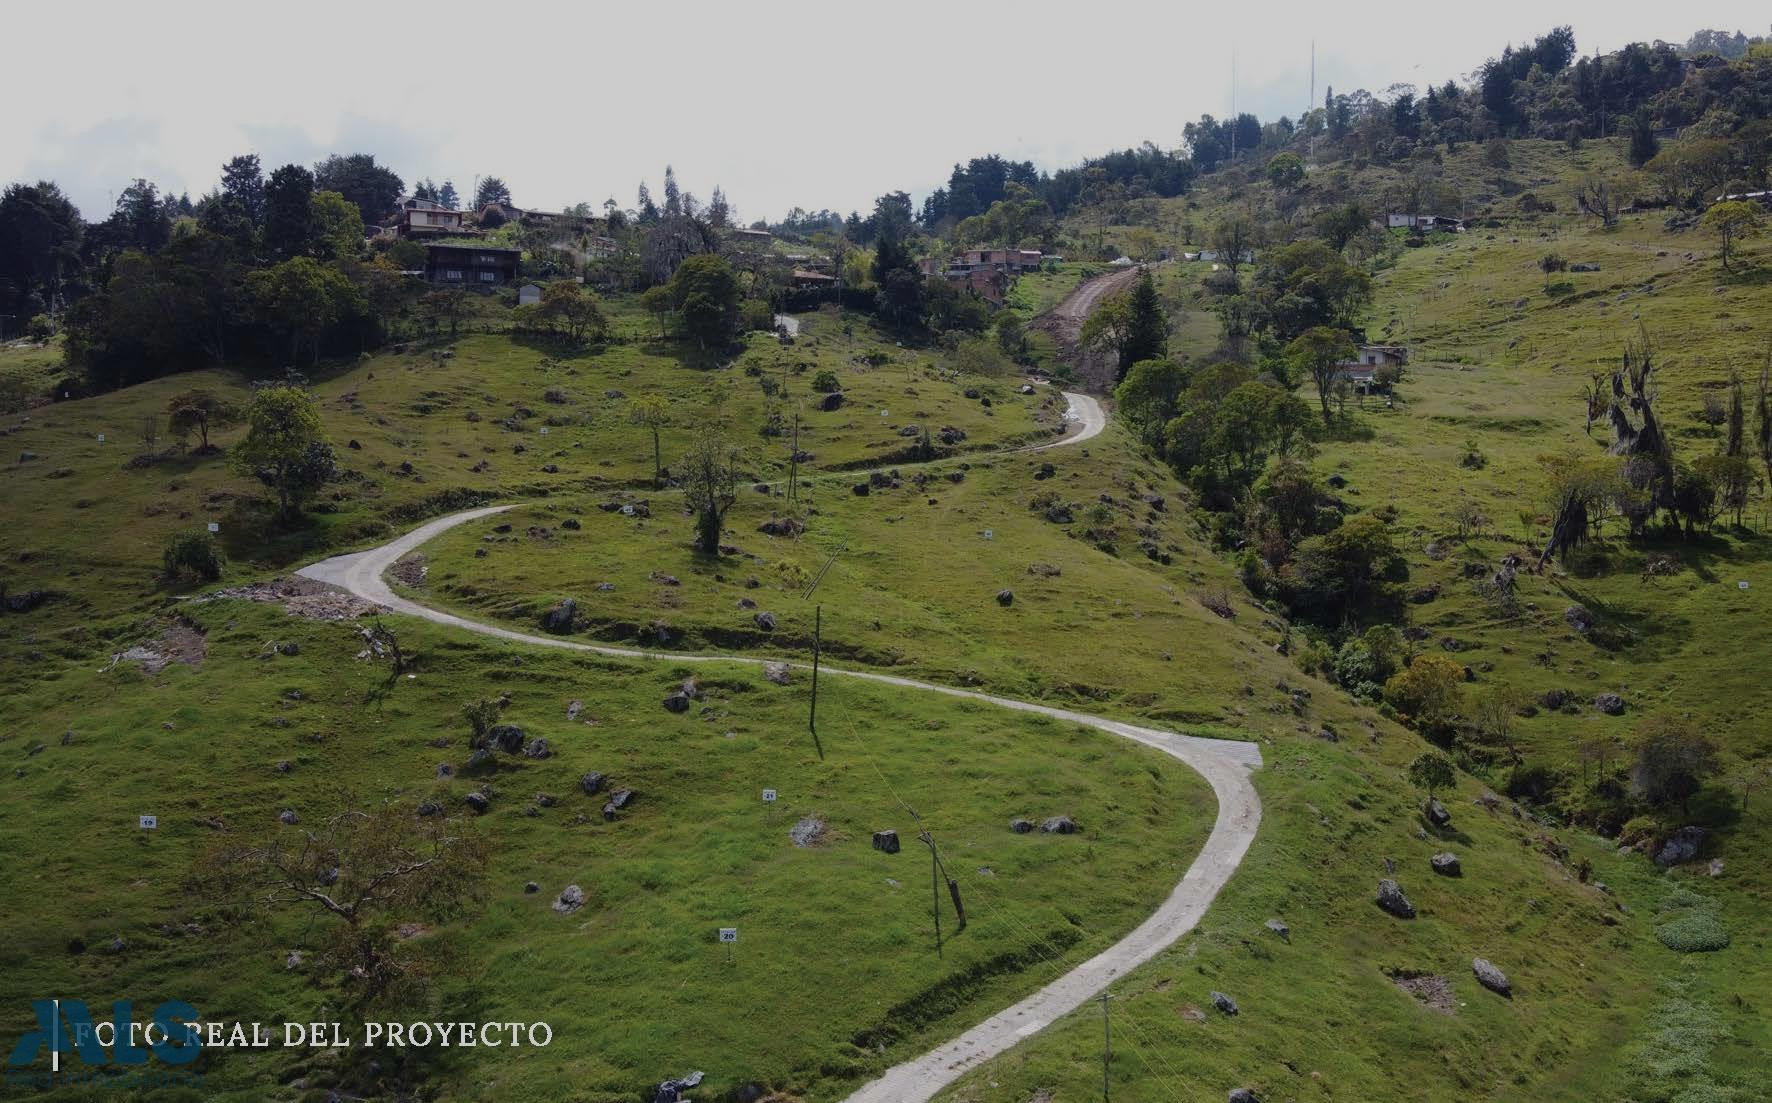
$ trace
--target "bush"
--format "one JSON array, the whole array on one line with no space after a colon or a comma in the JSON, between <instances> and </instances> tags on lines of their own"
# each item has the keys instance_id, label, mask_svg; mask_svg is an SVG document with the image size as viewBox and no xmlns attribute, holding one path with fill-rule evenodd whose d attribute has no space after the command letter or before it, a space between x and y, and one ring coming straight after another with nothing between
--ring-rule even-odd
<instances>
[{"instance_id":1,"label":"bush","mask_svg":"<svg viewBox=\"0 0 1772 1103\"><path fill-rule=\"evenodd\" d=\"M1727 948L1730 943L1730 936L1715 914L1715 905L1707 900L1704 905L1687 909L1677 916L1655 928L1656 936L1665 946L1680 953L1713 952Z\"/></svg>"},{"instance_id":2,"label":"bush","mask_svg":"<svg viewBox=\"0 0 1772 1103\"><path fill-rule=\"evenodd\" d=\"M26 333L33 341L46 342L55 335L55 323L46 315L41 313L32 317L27 324Z\"/></svg>"},{"instance_id":3,"label":"bush","mask_svg":"<svg viewBox=\"0 0 1772 1103\"><path fill-rule=\"evenodd\" d=\"M222 559L213 538L207 531L186 531L174 535L167 544L163 553L163 575L168 581L175 582L185 580L216 581L221 575Z\"/></svg>"},{"instance_id":4,"label":"bush","mask_svg":"<svg viewBox=\"0 0 1772 1103\"><path fill-rule=\"evenodd\" d=\"M811 381L811 387L815 392L824 393L834 393L842 389L835 373L827 369L818 372Z\"/></svg>"}]
</instances>

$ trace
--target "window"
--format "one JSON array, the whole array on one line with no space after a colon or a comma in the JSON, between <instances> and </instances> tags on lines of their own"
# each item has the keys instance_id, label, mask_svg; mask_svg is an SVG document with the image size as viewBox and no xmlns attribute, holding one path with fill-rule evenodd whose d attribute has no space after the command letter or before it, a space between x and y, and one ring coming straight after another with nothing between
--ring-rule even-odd
<instances>
[{"instance_id":1,"label":"window","mask_svg":"<svg viewBox=\"0 0 1772 1103\"><path fill-rule=\"evenodd\" d=\"M463 273L461 269L444 269L441 276L446 280L459 280L463 279Z\"/></svg>"},{"instance_id":2,"label":"window","mask_svg":"<svg viewBox=\"0 0 1772 1103\"><path fill-rule=\"evenodd\" d=\"M496 282L498 277L497 273L493 271L482 271L477 274L480 281L489 283Z\"/></svg>"}]
</instances>

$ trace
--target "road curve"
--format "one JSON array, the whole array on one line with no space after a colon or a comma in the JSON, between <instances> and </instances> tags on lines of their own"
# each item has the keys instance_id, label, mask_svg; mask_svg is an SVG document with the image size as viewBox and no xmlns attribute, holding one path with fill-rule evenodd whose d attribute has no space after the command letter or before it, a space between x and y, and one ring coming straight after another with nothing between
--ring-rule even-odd
<instances>
[{"instance_id":1,"label":"road curve","mask_svg":"<svg viewBox=\"0 0 1772 1103\"><path fill-rule=\"evenodd\" d=\"M848 1097L847 1103L923 1103L968 1070L1005 1051L1086 1002L1124 974L1147 961L1193 928L1238 866L1260 826L1261 804L1247 775L1261 765L1260 749L1252 743L1187 736L1056 707L875 672L822 665L820 673L964 698L1091 727L1161 750L1186 764L1208 780L1218 803L1212 832L1184 876L1158 909L1130 934L1022 1000L927 1053L893 1067ZM435 519L378 548L330 558L301 569L299 575L336 586L399 613L517 643L672 663L723 663L761 667L765 659L746 656L653 652L530 634L472 620L416 603L392 591L383 575L394 562L451 528L513 508L510 504L473 509ZM1105 422L1098 404L1086 396L1067 394L1082 431L1036 449L1076 443L1100 433Z\"/></svg>"}]
</instances>

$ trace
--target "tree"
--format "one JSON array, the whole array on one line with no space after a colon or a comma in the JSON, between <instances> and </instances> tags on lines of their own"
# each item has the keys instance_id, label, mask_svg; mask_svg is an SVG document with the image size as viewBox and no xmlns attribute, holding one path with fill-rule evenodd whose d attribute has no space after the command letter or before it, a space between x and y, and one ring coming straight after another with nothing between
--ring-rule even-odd
<instances>
[{"instance_id":1,"label":"tree","mask_svg":"<svg viewBox=\"0 0 1772 1103\"><path fill-rule=\"evenodd\" d=\"M315 191L311 198L311 207L309 252L317 259L328 261L353 258L362 252L364 240L364 223L356 206L338 191Z\"/></svg>"},{"instance_id":2,"label":"tree","mask_svg":"<svg viewBox=\"0 0 1772 1103\"><path fill-rule=\"evenodd\" d=\"M482 209L491 203L512 204L511 192L506 184L497 176L488 176L481 179L477 187L473 205L476 210Z\"/></svg>"},{"instance_id":3,"label":"tree","mask_svg":"<svg viewBox=\"0 0 1772 1103\"><path fill-rule=\"evenodd\" d=\"M1343 252L1351 242L1365 231L1372 221L1371 215L1357 203L1351 202L1320 212L1312 222L1318 235L1337 253Z\"/></svg>"},{"instance_id":4,"label":"tree","mask_svg":"<svg viewBox=\"0 0 1772 1103\"><path fill-rule=\"evenodd\" d=\"M307 392L294 386L276 385L260 388L253 397L245 413L246 434L232 452L231 465L242 474L254 476L277 493L280 517L287 520L298 516L300 505L337 473L334 452L325 437L318 410Z\"/></svg>"},{"instance_id":5,"label":"tree","mask_svg":"<svg viewBox=\"0 0 1772 1103\"><path fill-rule=\"evenodd\" d=\"M1329 399L1342 365L1357 356L1357 349L1347 331L1325 326L1315 326L1297 337L1286 348L1286 357L1299 377L1307 376L1315 382L1325 424L1332 422Z\"/></svg>"},{"instance_id":6,"label":"tree","mask_svg":"<svg viewBox=\"0 0 1772 1103\"><path fill-rule=\"evenodd\" d=\"M265 189L265 212L263 243L266 251L272 258L285 259L307 255L309 248L314 180L312 173L299 165L285 165L272 173Z\"/></svg>"},{"instance_id":7,"label":"tree","mask_svg":"<svg viewBox=\"0 0 1772 1103\"><path fill-rule=\"evenodd\" d=\"M210 431L238 423L241 413L236 406L209 391L191 390L175 395L168 403L167 412L171 429L182 436L195 429L200 437L199 453L207 453L213 450L209 438Z\"/></svg>"},{"instance_id":8,"label":"tree","mask_svg":"<svg viewBox=\"0 0 1772 1103\"><path fill-rule=\"evenodd\" d=\"M650 432L654 448L654 483L662 486L663 478L661 443L661 429L670 423L671 402L665 395L654 392L638 395L628 401L628 419L630 423L646 428Z\"/></svg>"},{"instance_id":9,"label":"tree","mask_svg":"<svg viewBox=\"0 0 1772 1103\"><path fill-rule=\"evenodd\" d=\"M1250 254L1256 236L1253 221L1245 215L1233 214L1222 219L1214 226L1211 236L1211 245L1217 256L1218 262L1224 264L1235 276Z\"/></svg>"},{"instance_id":10,"label":"tree","mask_svg":"<svg viewBox=\"0 0 1772 1103\"><path fill-rule=\"evenodd\" d=\"M702 553L713 556L719 555L724 516L736 500L739 480L739 456L737 450L711 425L704 425L697 433L689 452L682 461L677 475L683 486L686 502L696 518L697 546Z\"/></svg>"},{"instance_id":11,"label":"tree","mask_svg":"<svg viewBox=\"0 0 1772 1103\"><path fill-rule=\"evenodd\" d=\"M1286 565L1281 576L1296 614L1322 624L1338 624L1351 617L1371 614L1388 598L1386 583L1406 576L1407 566L1384 520L1370 513L1361 513L1318 536L1309 537L1298 545L1292 562Z\"/></svg>"},{"instance_id":12,"label":"tree","mask_svg":"<svg viewBox=\"0 0 1772 1103\"><path fill-rule=\"evenodd\" d=\"M1428 734L1443 734L1455 721L1462 703L1463 668L1453 660L1440 655L1420 655L1406 668L1387 680L1384 687L1384 699L1410 718L1419 729Z\"/></svg>"},{"instance_id":13,"label":"tree","mask_svg":"<svg viewBox=\"0 0 1772 1103\"><path fill-rule=\"evenodd\" d=\"M443 287L426 293L421 301L423 307L433 324L440 325L447 320L451 338L457 335L459 323L466 311L466 293L461 287Z\"/></svg>"},{"instance_id":14,"label":"tree","mask_svg":"<svg viewBox=\"0 0 1772 1103\"><path fill-rule=\"evenodd\" d=\"M568 337L576 343L585 339L600 340L607 335L608 326L596 294L584 290L575 282L568 280L556 280L542 291L538 314L550 326L557 324L563 327Z\"/></svg>"},{"instance_id":15,"label":"tree","mask_svg":"<svg viewBox=\"0 0 1772 1103\"><path fill-rule=\"evenodd\" d=\"M1616 188L1607 177L1599 175L1590 175L1582 180L1576 187L1574 195L1577 204L1583 212L1601 219L1603 228L1611 228L1617 224L1621 205L1621 200Z\"/></svg>"},{"instance_id":16,"label":"tree","mask_svg":"<svg viewBox=\"0 0 1772 1103\"><path fill-rule=\"evenodd\" d=\"M459 195L452 181L446 180L438 190L436 200L444 209L453 211L459 208Z\"/></svg>"},{"instance_id":17,"label":"tree","mask_svg":"<svg viewBox=\"0 0 1772 1103\"><path fill-rule=\"evenodd\" d=\"M667 319L674 308L672 300L671 289L666 285L659 285L648 289L639 296L642 308L655 317L659 325L659 335L661 339L668 336Z\"/></svg>"},{"instance_id":18,"label":"tree","mask_svg":"<svg viewBox=\"0 0 1772 1103\"><path fill-rule=\"evenodd\" d=\"M137 178L119 194L112 214L105 224L110 237L116 244L151 254L163 248L171 237L171 219L155 185L143 178Z\"/></svg>"},{"instance_id":19,"label":"tree","mask_svg":"<svg viewBox=\"0 0 1772 1103\"><path fill-rule=\"evenodd\" d=\"M705 253L690 257L677 268L670 281L671 293L686 331L703 351L724 349L737 334L742 288L730 265L718 255Z\"/></svg>"},{"instance_id":20,"label":"tree","mask_svg":"<svg viewBox=\"0 0 1772 1103\"><path fill-rule=\"evenodd\" d=\"M1640 168L1656 157L1660 149L1660 144L1655 134L1649 105L1645 104L1637 107L1631 117L1628 147L1628 158L1634 167Z\"/></svg>"},{"instance_id":21,"label":"tree","mask_svg":"<svg viewBox=\"0 0 1772 1103\"><path fill-rule=\"evenodd\" d=\"M1162 308L1150 272L1142 271L1130 294L1126 332L1119 348L1119 364L1118 377L1122 377L1132 364L1142 360L1163 358L1167 355L1168 319Z\"/></svg>"},{"instance_id":22,"label":"tree","mask_svg":"<svg viewBox=\"0 0 1772 1103\"><path fill-rule=\"evenodd\" d=\"M1653 804L1665 807L1678 803L1684 811L1689 808L1689 799L1700 790L1705 779L1717 769L1717 747L1690 718L1658 716L1648 719L1641 728L1631 775L1634 786Z\"/></svg>"},{"instance_id":23,"label":"tree","mask_svg":"<svg viewBox=\"0 0 1772 1103\"><path fill-rule=\"evenodd\" d=\"M77 270L84 227L79 211L54 183L42 180L34 184L10 184L0 195L0 313L31 314L54 308L58 304L63 280Z\"/></svg>"},{"instance_id":24,"label":"tree","mask_svg":"<svg viewBox=\"0 0 1772 1103\"><path fill-rule=\"evenodd\" d=\"M428 940L404 938L397 932L403 921L422 919L438 922L456 916L479 899L489 854L483 840L458 817L414 817L408 807L388 803L366 808L352 807L311 827L280 827L260 841L224 847L204 864L200 888L206 897L237 898L253 908L278 909L297 907L334 923L318 964L338 975L353 1015L374 1007L408 1007L422 1003L437 966L429 960Z\"/></svg>"},{"instance_id":25,"label":"tree","mask_svg":"<svg viewBox=\"0 0 1772 1103\"><path fill-rule=\"evenodd\" d=\"M336 192L358 208L362 225L377 225L395 211L405 188L401 178L385 166L378 165L372 154L357 153L348 155L331 155L317 164L314 171L314 190Z\"/></svg>"},{"instance_id":26,"label":"tree","mask_svg":"<svg viewBox=\"0 0 1772 1103\"><path fill-rule=\"evenodd\" d=\"M1157 444L1161 442L1164 427L1175 415L1188 377L1181 366L1171 359L1145 359L1135 363L1128 369L1114 391L1116 412L1146 443Z\"/></svg>"},{"instance_id":27,"label":"tree","mask_svg":"<svg viewBox=\"0 0 1772 1103\"><path fill-rule=\"evenodd\" d=\"M1429 802L1434 801L1436 791L1453 787L1456 782L1456 771L1453 762L1445 755L1436 751L1427 751L1416 757L1407 768L1407 775L1411 784L1426 791Z\"/></svg>"},{"instance_id":28,"label":"tree","mask_svg":"<svg viewBox=\"0 0 1772 1103\"><path fill-rule=\"evenodd\" d=\"M1251 290L1256 304L1256 321L1279 341L1288 342L1317 325L1354 331L1373 298L1372 278L1322 241L1304 240L1270 252L1257 271Z\"/></svg>"},{"instance_id":29,"label":"tree","mask_svg":"<svg viewBox=\"0 0 1772 1103\"><path fill-rule=\"evenodd\" d=\"M1731 270L1731 259L1740 242L1758 235L1764 227L1765 219L1758 204L1749 200L1726 200L1712 205L1701 219L1703 227L1718 237L1720 242L1719 256L1724 270Z\"/></svg>"},{"instance_id":30,"label":"tree","mask_svg":"<svg viewBox=\"0 0 1772 1103\"><path fill-rule=\"evenodd\" d=\"M1266 175L1270 183L1278 190L1289 192L1297 189L1304 181L1306 174L1306 167L1302 159L1294 153L1284 152L1274 156L1267 164Z\"/></svg>"},{"instance_id":31,"label":"tree","mask_svg":"<svg viewBox=\"0 0 1772 1103\"><path fill-rule=\"evenodd\" d=\"M266 185L261 169L260 159L255 153L232 157L222 168L221 191L224 196L235 201L253 228L261 227L265 218L266 196Z\"/></svg>"},{"instance_id":32,"label":"tree","mask_svg":"<svg viewBox=\"0 0 1772 1103\"><path fill-rule=\"evenodd\" d=\"M346 318L363 314L366 305L361 291L337 270L307 257L297 257L269 268L251 272L246 276L245 289L257 316L289 337L292 362L297 357L304 342L311 348L313 364L318 362L322 334L331 327Z\"/></svg>"},{"instance_id":33,"label":"tree","mask_svg":"<svg viewBox=\"0 0 1772 1103\"><path fill-rule=\"evenodd\" d=\"M1547 253L1540 258L1538 266L1545 275L1545 289L1548 294L1550 288L1550 279L1553 273L1565 271L1568 266L1567 260L1556 253Z\"/></svg>"}]
</instances>

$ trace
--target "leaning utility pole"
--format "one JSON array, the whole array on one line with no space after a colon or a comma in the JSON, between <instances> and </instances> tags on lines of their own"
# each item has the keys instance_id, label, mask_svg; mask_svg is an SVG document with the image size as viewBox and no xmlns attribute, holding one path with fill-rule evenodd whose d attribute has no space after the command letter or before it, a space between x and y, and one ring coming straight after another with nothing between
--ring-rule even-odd
<instances>
[{"instance_id":1,"label":"leaning utility pole","mask_svg":"<svg viewBox=\"0 0 1772 1103\"><path fill-rule=\"evenodd\" d=\"M943 957L942 940L939 909L940 903L939 878L939 861L932 835L925 829L919 832L919 839L929 847L932 861L932 908L938 957Z\"/></svg>"},{"instance_id":2,"label":"leaning utility pole","mask_svg":"<svg viewBox=\"0 0 1772 1103\"><path fill-rule=\"evenodd\" d=\"M794 417L790 449L790 467L787 496L790 502L797 500L797 467L799 450L798 441L801 416L797 408Z\"/></svg>"}]
</instances>

